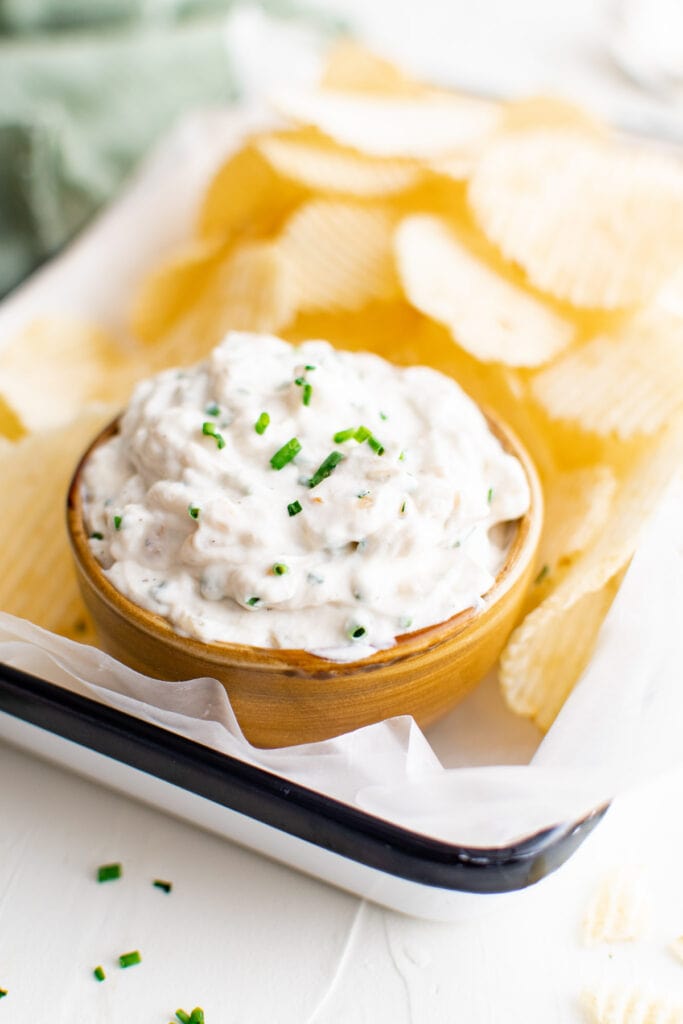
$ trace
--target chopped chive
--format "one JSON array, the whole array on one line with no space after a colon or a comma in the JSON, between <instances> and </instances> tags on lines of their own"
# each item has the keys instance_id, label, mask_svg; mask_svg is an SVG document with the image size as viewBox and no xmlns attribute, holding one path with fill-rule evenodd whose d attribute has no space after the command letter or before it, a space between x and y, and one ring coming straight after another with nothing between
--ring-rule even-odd
<instances>
[{"instance_id":1,"label":"chopped chive","mask_svg":"<svg viewBox=\"0 0 683 1024\"><path fill-rule=\"evenodd\" d=\"M306 364L305 366L305 370L308 371L312 371L316 369L316 365Z\"/></svg>"},{"instance_id":2,"label":"chopped chive","mask_svg":"<svg viewBox=\"0 0 683 1024\"><path fill-rule=\"evenodd\" d=\"M366 427L362 425L355 429L354 435L354 439L360 443L362 443L372 436L371 431Z\"/></svg>"},{"instance_id":3,"label":"chopped chive","mask_svg":"<svg viewBox=\"0 0 683 1024\"><path fill-rule=\"evenodd\" d=\"M544 564L537 576L534 582L535 584L539 584L546 579L550 572L550 568L548 564Z\"/></svg>"},{"instance_id":4,"label":"chopped chive","mask_svg":"<svg viewBox=\"0 0 683 1024\"><path fill-rule=\"evenodd\" d=\"M8 990L4 989L5 988L0 988L0 998L5 998L8 994Z\"/></svg>"},{"instance_id":5,"label":"chopped chive","mask_svg":"<svg viewBox=\"0 0 683 1024\"><path fill-rule=\"evenodd\" d=\"M306 382L304 377L303 376L299 376L293 381L296 385L301 387L305 385Z\"/></svg>"},{"instance_id":6,"label":"chopped chive","mask_svg":"<svg viewBox=\"0 0 683 1024\"><path fill-rule=\"evenodd\" d=\"M181 1024L191 1024L191 1016L181 1009L177 1009L175 1014L178 1022Z\"/></svg>"},{"instance_id":7,"label":"chopped chive","mask_svg":"<svg viewBox=\"0 0 683 1024\"><path fill-rule=\"evenodd\" d=\"M340 444L355 438L356 432L356 428L347 428L349 429L341 430L333 435L333 440L335 444Z\"/></svg>"},{"instance_id":8,"label":"chopped chive","mask_svg":"<svg viewBox=\"0 0 683 1024\"><path fill-rule=\"evenodd\" d=\"M172 888L172 884L171 882L158 879L155 879L152 884L156 888L161 890L167 894L171 892Z\"/></svg>"},{"instance_id":9,"label":"chopped chive","mask_svg":"<svg viewBox=\"0 0 683 1024\"><path fill-rule=\"evenodd\" d=\"M373 450L380 456L384 454L385 450L384 446L372 435L368 439L368 443L372 450Z\"/></svg>"},{"instance_id":10,"label":"chopped chive","mask_svg":"<svg viewBox=\"0 0 683 1024\"><path fill-rule=\"evenodd\" d=\"M289 516L292 517L296 515L302 511L302 507L299 501L295 499L295 501L287 505L287 508Z\"/></svg>"},{"instance_id":11,"label":"chopped chive","mask_svg":"<svg viewBox=\"0 0 683 1024\"><path fill-rule=\"evenodd\" d=\"M93 971L94 977L100 982L105 981L106 975L102 966L98 965Z\"/></svg>"},{"instance_id":12,"label":"chopped chive","mask_svg":"<svg viewBox=\"0 0 683 1024\"><path fill-rule=\"evenodd\" d=\"M190 505L188 508L188 514L192 519L197 520L199 516L200 512L200 508L195 506Z\"/></svg>"},{"instance_id":13,"label":"chopped chive","mask_svg":"<svg viewBox=\"0 0 683 1024\"><path fill-rule=\"evenodd\" d=\"M122 515L114 515L113 520L115 530L118 531L120 530L122 523Z\"/></svg>"},{"instance_id":14,"label":"chopped chive","mask_svg":"<svg viewBox=\"0 0 683 1024\"><path fill-rule=\"evenodd\" d=\"M209 421L202 424L202 435L213 437L219 450L225 447L225 441L221 433L217 431L215 423Z\"/></svg>"},{"instance_id":15,"label":"chopped chive","mask_svg":"<svg viewBox=\"0 0 683 1024\"><path fill-rule=\"evenodd\" d=\"M309 406L311 400L313 388L309 383L305 383L303 387L303 394L302 398L304 406Z\"/></svg>"},{"instance_id":16,"label":"chopped chive","mask_svg":"<svg viewBox=\"0 0 683 1024\"><path fill-rule=\"evenodd\" d=\"M371 494L370 490L363 490L357 494L357 499L361 499Z\"/></svg>"},{"instance_id":17,"label":"chopped chive","mask_svg":"<svg viewBox=\"0 0 683 1024\"><path fill-rule=\"evenodd\" d=\"M398 459L400 460L398 461L405 461L406 457L406 453L407 454L405 450L402 450L399 455Z\"/></svg>"},{"instance_id":18,"label":"chopped chive","mask_svg":"<svg viewBox=\"0 0 683 1024\"><path fill-rule=\"evenodd\" d=\"M400 509L400 514L404 514L406 509L406 501L403 501L403 502Z\"/></svg>"},{"instance_id":19,"label":"chopped chive","mask_svg":"<svg viewBox=\"0 0 683 1024\"><path fill-rule=\"evenodd\" d=\"M266 412L262 412L259 416L254 426L256 433L262 436L270 423L270 415Z\"/></svg>"},{"instance_id":20,"label":"chopped chive","mask_svg":"<svg viewBox=\"0 0 683 1024\"><path fill-rule=\"evenodd\" d=\"M246 604L251 607L253 607L260 603L261 598L256 596L252 596L246 600Z\"/></svg>"},{"instance_id":21,"label":"chopped chive","mask_svg":"<svg viewBox=\"0 0 683 1024\"><path fill-rule=\"evenodd\" d=\"M401 616L399 619L399 628L404 629L408 629L412 624L412 618L408 616Z\"/></svg>"},{"instance_id":22,"label":"chopped chive","mask_svg":"<svg viewBox=\"0 0 683 1024\"><path fill-rule=\"evenodd\" d=\"M220 408L217 403L213 402L208 405L205 409L205 413L213 417L216 417L220 415Z\"/></svg>"},{"instance_id":23,"label":"chopped chive","mask_svg":"<svg viewBox=\"0 0 683 1024\"><path fill-rule=\"evenodd\" d=\"M357 640L363 637L366 633L366 628L361 625L352 625L347 632L348 637L353 640Z\"/></svg>"},{"instance_id":24,"label":"chopped chive","mask_svg":"<svg viewBox=\"0 0 683 1024\"><path fill-rule=\"evenodd\" d=\"M339 451L333 451L328 455L308 481L308 488L314 488L330 475L339 463L343 460L344 456Z\"/></svg>"},{"instance_id":25,"label":"chopped chive","mask_svg":"<svg viewBox=\"0 0 683 1024\"><path fill-rule=\"evenodd\" d=\"M205 1015L203 1010L201 1007L197 1007L192 1010L190 1020L191 1024L205 1024Z\"/></svg>"},{"instance_id":26,"label":"chopped chive","mask_svg":"<svg viewBox=\"0 0 683 1024\"><path fill-rule=\"evenodd\" d=\"M493 487L489 487L487 494L487 501L489 505L491 504L493 497L494 491Z\"/></svg>"},{"instance_id":27,"label":"chopped chive","mask_svg":"<svg viewBox=\"0 0 683 1024\"><path fill-rule=\"evenodd\" d=\"M386 421L388 418L387 414L381 411L379 411L379 415L381 420Z\"/></svg>"},{"instance_id":28,"label":"chopped chive","mask_svg":"<svg viewBox=\"0 0 683 1024\"><path fill-rule=\"evenodd\" d=\"M102 533L98 532L94 532L90 534L90 539L99 540L103 540L104 538Z\"/></svg>"},{"instance_id":29,"label":"chopped chive","mask_svg":"<svg viewBox=\"0 0 683 1024\"><path fill-rule=\"evenodd\" d=\"M140 952L136 950L127 953L121 954L118 959L121 968L127 968L141 963L142 958Z\"/></svg>"},{"instance_id":30,"label":"chopped chive","mask_svg":"<svg viewBox=\"0 0 683 1024\"><path fill-rule=\"evenodd\" d=\"M289 569L287 565L282 563L275 563L272 567L272 571L274 575L279 576L283 575L288 573Z\"/></svg>"},{"instance_id":31,"label":"chopped chive","mask_svg":"<svg viewBox=\"0 0 683 1024\"><path fill-rule=\"evenodd\" d=\"M102 882L119 879L122 874L122 868L120 863L110 863L112 864L103 865L98 868L97 875L98 882Z\"/></svg>"},{"instance_id":32,"label":"chopped chive","mask_svg":"<svg viewBox=\"0 0 683 1024\"><path fill-rule=\"evenodd\" d=\"M270 462L273 469L280 470L287 464L295 458L302 448L301 444L295 436L284 445L271 457Z\"/></svg>"}]
</instances>

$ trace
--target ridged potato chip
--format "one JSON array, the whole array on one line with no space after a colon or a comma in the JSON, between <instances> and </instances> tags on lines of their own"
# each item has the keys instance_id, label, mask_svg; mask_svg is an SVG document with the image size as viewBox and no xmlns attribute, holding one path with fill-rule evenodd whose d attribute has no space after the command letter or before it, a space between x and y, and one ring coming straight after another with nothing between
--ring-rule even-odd
<instances>
[{"instance_id":1,"label":"ridged potato chip","mask_svg":"<svg viewBox=\"0 0 683 1024\"><path fill-rule=\"evenodd\" d=\"M367 49L351 38L346 38L337 43L328 53L320 84L323 89L330 90L387 94L394 96L420 96L428 90L425 86L411 78L393 64Z\"/></svg>"},{"instance_id":2,"label":"ridged potato chip","mask_svg":"<svg viewBox=\"0 0 683 1024\"><path fill-rule=\"evenodd\" d=\"M660 310L649 309L628 321L615 334L595 338L577 350L566 353L551 366L539 372L530 384L533 396L551 418L573 421L584 430L605 436L612 434L625 441L637 435L654 433L683 408L683 319Z\"/></svg>"},{"instance_id":3,"label":"ridged potato chip","mask_svg":"<svg viewBox=\"0 0 683 1024\"><path fill-rule=\"evenodd\" d=\"M429 157L446 156L486 138L495 131L500 119L500 105L488 101L438 93L422 98L364 95L357 95L334 90L308 91L279 92L274 104L279 113L297 124L314 126L324 134L337 142L375 157Z\"/></svg>"},{"instance_id":4,"label":"ridged potato chip","mask_svg":"<svg viewBox=\"0 0 683 1024\"><path fill-rule=\"evenodd\" d=\"M88 401L122 401L126 398L135 375L135 369L123 348L98 327L65 317L35 320L0 350L0 397L26 432L46 429L69 421ZM0 410L0 427L3 418Z\"/></svg>"},{"instance_id":5,"label":"ridged potato chip","mask_svg":"<svg viewBox=\"0 0 683 1024\"><path fill-rule=\"evenodd\" d=\"M0 504L0 535L11 540L0 547L0 609L29 620L47 629L72 636L81 636L85 619L67 539L64 510L67 487L80 455L99 430L115 413L116 407L98 405L81 414L66 425L42 431L13 443L0 451L0 476L3 486L3 500Z\"/></svg>"},{"instance_id":6,"label":"ridged potato chip","mask_svg":"<svg viewBox=\"0 0 683 1024\"><path fill-rule=\"evenodd\" d=\"M592 1024L683 1024L683 1004L677 1001L636 986L629 986L611 983L585 990L582 994L582 1003Z\"/></svg>"},{"instance_id":7,"label":"ridged potato chip","mask_svg":"<svg viewBox=\"0 0 683 1024\"><path fill-rule=\"evenodd\" d=\"M641 870L634 867L620 866L612 871L603 879L586 912L583 924L583 938L586 945L632 941L643 936L649 923L650 911L649 899L644 883Z\"/></svg>"},{"instance_id":8,"label":"ridged potato chip","mask_svg":"<svg viewBox=\"0 0 683 1024\"><path fill-rule=\"evenodd\" d=\"M484 362L498 362L511 366L537 366L550 360L572 341L574 327L519 287L501 277L465 247L443 221L429 216L413 216L405 219L396 231L395 249L399 274L407 299L425 314L447 326L456 342L469 353Z\"/></svg>"},{"instance_id":9,"label":"ridged potato chip","mask_svg":"<svg viewBox=\"0 0 683 1024\"><path fill-rule=\"evenodd\" d=\"M303 141L283 136L264 137L256 143L256 147L277 173L314 191L360 197L381 197L403 191L413 186L422 173L420 168L414 163L370 159L352 151L345 151L325 144Z\"/></svg>"},{"instance_id":10,"label":"ridged potato chip","mask_svg":"<svg viewBox=\"0 0 683 1024\"><path fill-rule=\"evenodd\" d=\"M643 526L683 461L683 423L679 420L672 423L666 432L643 450L617 488L608 522L591 545L576 557L567 572L545 600L529 613L511 635L501 656L499 678L504 696L512 711L533 718L543 730L549 727L590 658L600 627L618 587L620 575L632 557Z\"/></svg>"},{"instance_id":11,"label":"ridged potato chip","mask_svg":"<svg viewBox=\"0 0 683 1024\"><path fill-rule=\"evenodd\" d=\"M680 265L683 246L683 164L672 158L647 153L632 147L605 144L576 132L538 131L502 135L485 150L469 182L469 201L479 224L507 259L520 265L537 288L580 307L611 309L634 306L650 298L665 278Z\"/></svg>"},{"instance_id":12,"label":"ridged potato chip","mask_svg":"<svg viewBox=\"0 0 683 1024\"><path fill-rule=\"evenodd\" d=\"M394 269L392 252L393 220L389 212L378 206L370 207L339 201L317 199L303 205L289 219L277 241L278 251L285 266L295 308L300 311L356 309L373 300L388 300L398 296L398 283Z\"/></svg>"}]
</instances>

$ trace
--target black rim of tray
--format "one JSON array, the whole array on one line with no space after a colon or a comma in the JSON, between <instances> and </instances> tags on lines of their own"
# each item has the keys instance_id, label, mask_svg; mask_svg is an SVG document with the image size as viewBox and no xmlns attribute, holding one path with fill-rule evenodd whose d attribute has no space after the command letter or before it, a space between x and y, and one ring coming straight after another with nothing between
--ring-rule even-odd
<instances>
[{"instance_id":1,"label":"black rim of tray","mask_svg":"<svg viewBox=\"0 0 683 1024\"><path fill-rule=\"evenodd\" d=\"M441 889L484 894L502 893L522 889L542 879L563 864L604 815L608 807L602 806L575 823L548 829L501 848L479 848L459 846L410 831L238 759L12 667L0 664L0 710L38 727L289 834L364 865L409 881Z\"/></svg>"}]
</instances>

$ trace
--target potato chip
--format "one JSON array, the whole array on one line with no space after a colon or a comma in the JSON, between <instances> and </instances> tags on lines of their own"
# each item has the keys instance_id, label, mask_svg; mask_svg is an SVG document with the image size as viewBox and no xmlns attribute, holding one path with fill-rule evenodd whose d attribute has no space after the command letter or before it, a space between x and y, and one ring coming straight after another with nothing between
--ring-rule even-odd
<instances>
[{"instance_id":1,"label":"potato chip","mask_svg":"<svg viewBox=\"0 0 683 1024\"><path fill-rule=\"evenodd\" d=\"M222 240L210 239L191 240L178 252L152 271L143 281L134 301L130 318L130 328L135 337L145 342L154 342L164 336L189 308L196 304L212 273L225 255L225 246Z\"/></svg>"},{"instance_id":2,"label":"potato chip","mask_svg":"<svg viewBox=\"0 0 683 1024\"><path fill-rule=\"evenodd\" d=\"M314 191L361 197L385 196L406 190L418 180L421 170L415 163L381 161L370 159L352 151L342 151L324 144L298 141L281 136L269 136L256 143L257 148L277 173Z\"/></svg>"},{"instance_id":3,"label":"potato chip","mask_svg":"<svg viewBox=\"0 0 683 1024\"><path fill-rule=\"evenodd\" d=\"M122 348L98 327L63 317L37 320L30 324L0 352L0 396L26 431L42 430L67 422L89 401L123 401L128 393L135 373Z\"/></svg>"},{"instance_id":4,"label":"potato chip","mask_svg":"<svg viewBox=\"0 0 683 1024\"><path fill-rule=\"evenodd\" d=\"M21 437L25 433L25 429L20 418L3 398L0 392L0 440L8 439L15 440Z\"/></svg>"},{"instance_id":5,"label":"potato chip","mask_svg":"<svg viewBox=\"0 0 683 1024\"><path fill-rule=\"evenodd\" d=\"M289 214L307 195L306 189L292 181L281 178L261 153L253 146L248 144L226 161L216 174L205 195L198 219L198 230L201 238L231 241L243 236L253 239L266 238L276 232Z\"/></svg>"},{"instance_id":6,"label":"potato chip","mask_svg":"<svg viewBox=\"0 0 683 1024\"><path fill-rule=\"evenodd\" d=\"M427 216L415 216L403 220L396 232L396 257L400 277L408 300L424 313L448 327L455 342L478 359L487 362L499 362L512 366L536 366L548 361L571 342L574 328L525 291L499 276L468 250L440 219Z\"/></svg>"},{"instance_id":7,"label":"potato chip","mask_svg":"<svg viewBox=\"0 0 683 1024\"><path fill-rule=\"evenodd\" d=\"M487 148L471 178L468 197L479 224L508 260L519 263L535 286L578 307L618 308L636 305L650 298L662 281L680 265L683 246L683 167L679 161L626 146L608 145L575 132L541 131L503 135Z\"/></svg>"},{"instance_id":8,"label":"potato chip","mask_svg":"<svg viewBox=\"0 0 683 1024\"><path fill-rule=\"evenodd\" d=\"M367 49L351 38L345 38L336 44L328 53L320 84L326 90L379 93L394 96L418 96L426 93L426 86L410 78L393 64Z\"/></svg>"},{"instance_id":9,"label":"potato chip","mask_svg":"<svg viewBox=\"0 0 683 1024\"><path fill-rule=\"evenodd\" d=\"M295 123L314 126L337 142L376 157L427 157L446 156L459 149L466 148L490 135L497 127L500 117L500 106L488 101L444 94L433 95L419 99L364 95L360 96L333 90L318 91L282 91L273 102L277 110Z\"/></svg>"},{"instance_id":10,"label":"potato chip","mask_svg":"<svg viewBox=\"0 0 683 1024\"><path fill-rule=\"evenodd\" d=\"M617 488L608 522L593 543L575 558L567 572L545 600L529 613L511 635L500 659L499 678L504 696L513 711L534 718L541 728L548 728L589 660L601 625L618 587L619 577L632 557L642 528L683 460L683 422L672 423L664 434L645 447Z\"/></svg>"},{"instance_id":11,"label":"potato chip","mask_svg":"<svg viewBox=\"0 0 683 1024\"><path fill-rule=\"evenodd\" d=\"M0 452L0 478L3 484L3 500L0 504L0 534L8 541L0 549L0 609L29 620L47 629L73 636L88 636L87 624L78 590L64 522L64 506L68 483L81 454L99 430L115 414L116 408L100 405L90 408L66 425L39 432L14 443Z\"/></svg>"},{"instance_id":12,"label":"potato chip","mask_svg":"<svg viewBox=\"0 0 683 1024\"><path fill-rule=\"evenodd\" d=\"M500 127L504 132L546 129L568 131L581 131L591 135L603 137L607 135L607 128L586 110L560 97L538 95L510 101L504 104Z\"/></svg>"},{"instance_id":13,"label":"potato chip","mask_svg":"<svg viewBox=\"0 0 683 1024\"><path fill-rule=\"evenodd\" d=\"M659 310L647 310L627 322L612 336L599 336L578 349L564 355L551 366L538 373L531 385L532 394L551 418L573 421L583 429L604 436L612 434L625 441L637 435L654 433L683 407L683 319Z\"/></svg>"},{"instance_id":14,"label":"potato chip","mask_svg":"<svg viewBox=\"0 0 683 1024\"><path fill-rule=\"evenodd\" d=\"M641 870L631 866L622 866L613 870L603 879L588 908L583 923L583 936L585 944L590 945L630 941L642 937L648 925L650 913L648 896L644 884Z\"/></svg>"},{"instance_id":15,"label":"potato chip","mask_svg":"<svg viewBox=\"0 0 683 1024\"><path fill-rule=\"evenodd\" d=\"M292 292L294 307L300 311L356 309L373 300L387 300L398 296L398 285L392 255L393 220L388 212L379 206L370 207L338 201L318 199L303 205L287 222L277 243L279 254L284 263Z\"/></svg>"},{"instance_id":16,"label":"potato chip","mask_svg":"<svg viewBox=\"0 0 683 1024\"><path fill-rule=\"evenodd\" d=\"M677 1001L636 986L621 985L612 983L585 990L582 994L582 1002L592 1024L683 1024L683 1005Z\"/></svg>"}]
</instances>

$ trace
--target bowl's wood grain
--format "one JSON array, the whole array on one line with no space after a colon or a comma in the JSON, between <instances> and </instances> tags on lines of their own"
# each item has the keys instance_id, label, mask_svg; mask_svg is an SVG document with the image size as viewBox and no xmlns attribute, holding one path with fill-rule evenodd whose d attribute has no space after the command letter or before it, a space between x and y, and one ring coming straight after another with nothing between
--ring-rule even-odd
<instances>
[{"instance_id":1,"label":"bowl's wood grain","mask_svg":"<svg viewBox=\"0 0 683 1024\"><path fill-rule=\"evenodd\" d=\"M255 746L276 747L322 740L395 715L410 714L424 727L452 708L484 675L497 658L517 618L532 575L541 530L543 511L541 486L529 456L511 431L489 412L488 423L505 448L521 459L531 490L531 509L519 522L506 562L479 608L464 611L448 621L398 638L395 646L353 663L333 663L302 650L280 650L219 643L208 644L176 634L164 619L135 605L110 584L92 553L83 525L80 482L83 466L93 449L116 433L117 422L106 428L96 439L77 467L68 494L67 524L83 598L94 620L101 647L134 669L161 679L187 679L204 676L215 677L224 685L245 737Z\"/></svg>"}]
</instances>

